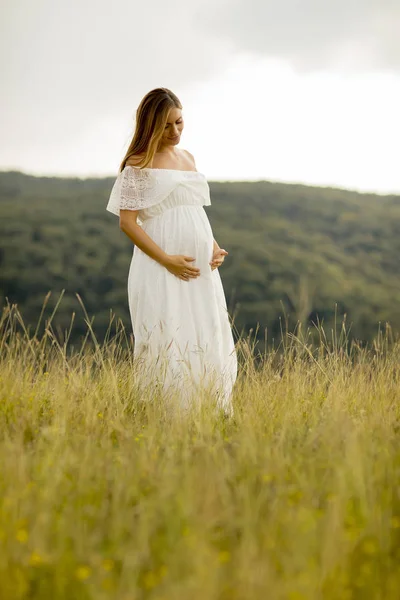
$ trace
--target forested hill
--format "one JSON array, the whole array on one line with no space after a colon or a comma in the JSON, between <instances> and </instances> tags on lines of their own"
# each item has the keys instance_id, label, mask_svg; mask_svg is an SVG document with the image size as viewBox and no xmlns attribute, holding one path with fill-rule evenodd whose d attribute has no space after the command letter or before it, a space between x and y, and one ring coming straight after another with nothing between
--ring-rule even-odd
<instances>
[{"instance_id":1,"label":"forested hill","mask_svg":"<svg viewBox=\"0 0 400 600\"><path fill-rule=\"evenodd\" d=\"M239 333L258 328L262 338L267 327L269 339L279 336L280 325L284 312L291 328L299 320L310 323L320 320L328 330L332 327L336 304L339 319L345 312L353 336L368 341L377 333L379 323L389 322L395 332L400 330L400 196L364 194L338 189L260 181L256 182L210 182L212 206L206 208L217 242L230 252L220 270L229 309ZM77 313L72 338L87 332L82 310L75 294L80 295L90 316L95 315L94 330L101 339L109 323L111 308L131 331L127 299L127 276L133 248L131 241L119 230L117 217L104 210L115 177L95 179L36 177L13 171L0 173L0 263L1 275L0 294L2 306L8 300L19 305L26 324L36 325L46 292L53 291L47 315L62 289L67 290L57 311L56 324L65 330L70 322L72 311Z\"/></svg>"}]
</instances>

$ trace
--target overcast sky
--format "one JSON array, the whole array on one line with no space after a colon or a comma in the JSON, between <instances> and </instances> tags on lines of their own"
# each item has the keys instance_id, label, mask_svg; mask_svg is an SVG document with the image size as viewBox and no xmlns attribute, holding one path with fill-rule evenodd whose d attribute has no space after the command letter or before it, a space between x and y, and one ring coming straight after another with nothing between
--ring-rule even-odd
<instances>
[{"instance_id":1,"label":"overcast sky","mask_svg":"<svg viewBox=\"0 0 400 600\"><path fill-rule=\"evenodd\" d=\"M182 101L185 127L180 146L195 154L198 168L211 180L247 180L262 179L343 187L356 190L400 193L400 110L400 0L168 0L153 0L149 3L132 0L62 0L2 0L0 11L0 63L2 90L0 96L0 170L17 169L31 174L92 176L115 175L132 136L136 109L143 95L153 88L163 86L172 89Z\"/></svg>"}]
</instances>

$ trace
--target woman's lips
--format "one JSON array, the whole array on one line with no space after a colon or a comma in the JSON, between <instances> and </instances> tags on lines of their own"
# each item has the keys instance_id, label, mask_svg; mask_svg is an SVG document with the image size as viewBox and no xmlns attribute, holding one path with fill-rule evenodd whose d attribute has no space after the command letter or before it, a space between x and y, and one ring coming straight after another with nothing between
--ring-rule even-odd
<instances>
[{"instance_id":1,"label":"woman's lips","mask_svg":"<svg viewBox=\"0 0 400 600\"><path fill-rule=\"evenodd\" d=\"M179 135L176 136L172 138L168 138L171 140L175 140L179 138Z\"/></svg>"}]
</instances>

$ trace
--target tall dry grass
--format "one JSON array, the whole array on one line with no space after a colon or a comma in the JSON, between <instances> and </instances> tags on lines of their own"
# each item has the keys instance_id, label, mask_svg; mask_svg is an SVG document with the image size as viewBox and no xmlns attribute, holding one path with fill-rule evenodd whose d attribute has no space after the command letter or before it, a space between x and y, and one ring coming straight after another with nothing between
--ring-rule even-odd
<instances>
[{"instance_id":1,"label":"tall dry grass","mask_svg":"<svg viewBox=\"0 0 400 600\"><path fill-rule=\"evenodd\" d=\"M41 335L26 328L17 306L5 306L0 320L0 489L0 598L6 600L32 599L203 600L398 599L400 595L400 360L400 344L386 327L369 347L349 341L344 324L329 335L318 325L318 341L310 343L310 332L284 333L280 345L257 355L250 337L237 340L240 369L234 395L234 417L225 418L205 398L199 409L191 412L167 411L162 396L150 386L144 391L138 389L131 349L122 326L99 345L87 316L88 336L79 349L70 348L68 331L58 336L51 325L57 306Z\"/></svg>"}]
</instances>

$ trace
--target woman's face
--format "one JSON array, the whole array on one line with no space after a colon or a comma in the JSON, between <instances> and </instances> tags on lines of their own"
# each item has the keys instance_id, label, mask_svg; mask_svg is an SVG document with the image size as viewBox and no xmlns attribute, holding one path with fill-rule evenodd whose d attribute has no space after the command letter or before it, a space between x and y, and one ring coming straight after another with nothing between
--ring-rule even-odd
<instances>
[{"instance_id":1,"label":"woman's face","mask_svg":"<svg viewBox=\"0 0 400 600\"><path fill-rule=\"evenodd\" d=\"M162 139L162 144L166 146L174 146L179 144L181 135L184 125L182 114L182 110L178 108L172 108L169 113L167 121Z\"/></svg>"}]
</instances>

